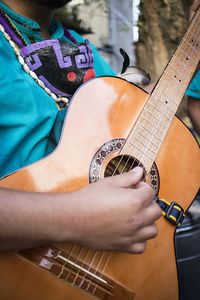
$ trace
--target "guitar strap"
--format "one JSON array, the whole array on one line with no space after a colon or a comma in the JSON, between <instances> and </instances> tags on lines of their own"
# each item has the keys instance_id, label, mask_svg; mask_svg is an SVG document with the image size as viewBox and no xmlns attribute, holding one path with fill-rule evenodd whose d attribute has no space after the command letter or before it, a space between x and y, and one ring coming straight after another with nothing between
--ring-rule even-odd
<instances>
[{"instance_id":1,"label":"guitar strap","mask_svg":"<svg viewBox=\"0 0 200 300\"><path fill-rule=\"evenodd\" d=\"M8 40L12 40L14 43L13 49L16 46L19 50L18 59L23 62L22 65L26 64L28 66L24 69L31 70L28 72L33 78L37 78L40 83L40 86L51 93L57 97L70 99L78 88L84 83L90 79L95 77L94 64L92 50L87 39L84 43L78 43L69 31L64 27L64 35L66 39L49 39L38 42L34 42L30 44L27 43L10 18L0 9L0 23L8 36ZM60 108L64 108L65 105L56 101Z\"/></svg>"},{"instance_id":2,"label":"guitar strap","mask_svg":"<svg viewBox=\"0 0 200 300\"><path fill-rule=\"evenodd\" d=\"M164 199L161 199L157 197L156 200L157 204L159 205L162 210L162 215L171 223L176 226L180 226L185 216L184 210L183 209L179 204L175 202L171 202L171 203Z\"/></svg>"}]
</instances>

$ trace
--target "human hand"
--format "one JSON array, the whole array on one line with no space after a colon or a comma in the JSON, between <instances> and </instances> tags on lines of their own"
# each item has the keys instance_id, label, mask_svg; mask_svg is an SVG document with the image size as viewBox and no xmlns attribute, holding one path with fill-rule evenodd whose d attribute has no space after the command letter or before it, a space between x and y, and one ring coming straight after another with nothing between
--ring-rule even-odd
<instances>
[{"instance_id":1,"label":"human hand","mask_svg":"<svg viewBox=\"0 0 200 300\"><path fill-rule=\"evenodd\" d=\"M73 242L81 244L90 248L101 250L121 251L131 253L143 253L145 246L147 240L155 237L158 232L155 222L161 215L161 210L157 204L153 202L154 193L151 187L147 184L141 181L143 174L143 169L138 167L127 173L107 178L86 187L78 191L73 193L71 201L73 208L73 222L71 226L72 230L72 238Z\"/></svg>"}]
</instances>

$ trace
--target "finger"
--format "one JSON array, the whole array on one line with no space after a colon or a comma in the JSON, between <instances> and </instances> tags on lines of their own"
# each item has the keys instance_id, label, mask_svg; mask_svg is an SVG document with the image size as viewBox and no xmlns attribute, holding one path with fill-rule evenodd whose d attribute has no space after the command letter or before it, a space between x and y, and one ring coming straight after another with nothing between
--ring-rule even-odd
<instances>
[{"instance_id":1,"label":"finger","mask_svg":"<svg viewBox=\"0 0 200 300\"><path fill-rule=\"evenodd\" d=\"M155 238L158 234L158 229L156 225L155 224L151 224L153 225L147 226L143 228L137 233L137 237L134 237L134 240L137 239L137 242L144 242L150 239L151 239Z\"/></svg>"},{"instance_id":2,"label":"finger","mask_svg":"<svg viewBox=\"0 0 200 300\"><path fill-rule=\"evenodd\" d=\"M143 227L146 226L148 226L156 222L162 215L162 211L161 209L157 203L152 203L147 207L146 208L143 213L142 220L143 218Z\"/></svg>"},{"instance_id":3,"label":"finger","mask_svg":"<svg viewBox=\"0 0 200 300\"><path fill-rule=\"evenodd\" d=\"M142 183L140 186L132 191L134 199L137 198L141 205L142 205L146 207L153 203L153 199L155 198L155 192L152 187L148 184L146 183Z\"/></svg>"},{"instance_id":4,"label":"finger","mask_svg":"<svg viewBox=\"0 0 200 300\"><path fill-rule=\"evenodd\" d=\"M144 242L138 242L140 243L135 243L128 248L127 251L128 253L135 254L140 254L144 253L146 247L146 243Z\"/></svg>"},{"instance_id":5,"label":"finger","mask_svg":"<svg viewBox=\"0 0 200 300\"><path fill-rule=\"evenodd\" d=\"M140 181L133 187L136 189L143 187L146 183L144 181Z\"/></svg>"},{"instance_id":6,"label":"finger","mask_svg":"<svg viewBox=\"0 0 200 300\"><path fill-rule=\"evenodd\" d=\"M137 167L135 168L129 172L118 175L111 177L110 176L107 180L111 181L113 184L119 187L126 188L130 188L134 186L142 179L143 175L143 170L141 167Z\"/></svg>"}]
</instances>

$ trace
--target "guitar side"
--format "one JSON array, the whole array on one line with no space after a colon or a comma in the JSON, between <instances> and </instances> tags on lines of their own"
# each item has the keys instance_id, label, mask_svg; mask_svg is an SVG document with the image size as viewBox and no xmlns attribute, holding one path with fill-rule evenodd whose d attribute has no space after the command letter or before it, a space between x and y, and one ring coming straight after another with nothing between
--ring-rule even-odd
<instances>
[{"instance_id":1,"label":"guitar side","mask_svg":"<svg viewBox=\"0 0 200 300\"><path fill-rule=\"evenodd\" d=\"M89 172L92 160L95 154L101 146L110 141L118 139L126 139L143 108L148 98L148 94L123 80L116 78L107 77L94 79L85 85L75 94L66 119L60 144L52 154L38 162L0 181L0 187L29 191L46 192L67 192L79 189L89 183ZM178 286L173 237L175 228L162 217L158 222L159 234L157 238L148 242L146 252L141 255L130 255L118 253L112 253L105 275L133 292L133 300L145 300L148 295L148 300L158 299L163 300L178 300ZM175 117L155 162L159 172L159 197L178 202L184 209L188 208L198 191L200 174L199 155L199 148L194 138L182 123ZM16 300L27 299L73 299L91 299L90 295L72 287L49 272L40 268L17 254L7 254L0 257L0 271L2 279L0 285L0 299L12 299ZM56 247L65 251L68 247L63 244Z\"/></svg>"}]
</instances>

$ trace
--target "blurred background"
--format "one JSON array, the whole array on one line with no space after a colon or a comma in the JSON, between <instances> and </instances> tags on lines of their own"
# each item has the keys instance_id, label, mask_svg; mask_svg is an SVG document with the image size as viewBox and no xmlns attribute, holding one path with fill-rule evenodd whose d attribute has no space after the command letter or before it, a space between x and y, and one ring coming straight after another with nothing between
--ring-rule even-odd
<instances>
[{"instance_id":1,"label":"blurred background","mask_svg":"<svg viewBox=\"0 0 200 300\"><path fill-rule=\"evenodd\" d=\"M122 68L123 59L119 52L119 48L123 48L128 54L132 64L142 68L150 74L152 82L156 82L182 37L189 23L190 7L194 0L151 0L151 1L137 0L72 0L65 8L58 11L58 17L68 28L73 29L83 35L96 45L99 50L116 72L120 72ZM186 117L186 101L183 100L178 112L178 116L182 118Z\"/></svg>"},{"instance_id":2,"label":"blurred background","mask_svg":"<svg viewBox=\"0 0 200 300\"><path fill-rule=\"evenodd\" d=\"M130 58L131 64L140 67L149 73L153 83L157 82L173 52L178 45L185 31L188 26L191 13L191 6L194 0L122 0L72 0L65 8L58 11L57 16L68 28L73 29L77 31L96 45L101 53L116 72L120 72L122 68L123 59L119 52L119 48L123 48L128 54ZM200 202L198 194L182 225L177 231L176 237L177 259L177 263L179 271L180 289L180 300L200 300L200 287L199 283L200 273ZM188 114L188 98L185 96L179 108L177 114L187 125L200 142L198 133L192 125L191 120ZM197 111L197 117L200 121L200 115Z\"/></svg>"},{"instance_id":3,"label":"blurred background","mask_svg":"<svg viewBox=\"0 0 200 300\"><path fill-rule=\"evenodd\" d=\"M61 9L58 13L59 18L65 23L68 28L72 28L84 35L100 49L108 59L114 69L118 72L121 68L120 61L119 48L123 46L133 62L137 62L138 65L148 70L151 75L153 80L157 78L176 47L186 28L189 20L189 9L193 1L191 0L153 0L149 1L139 0L72 0L65 9Z\"/></svg>"}]
</instances>

